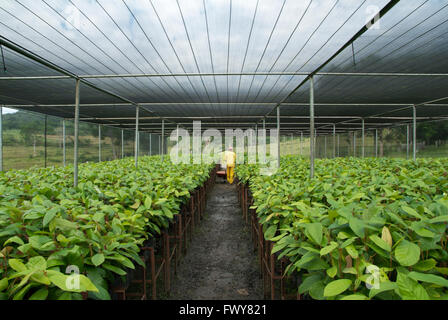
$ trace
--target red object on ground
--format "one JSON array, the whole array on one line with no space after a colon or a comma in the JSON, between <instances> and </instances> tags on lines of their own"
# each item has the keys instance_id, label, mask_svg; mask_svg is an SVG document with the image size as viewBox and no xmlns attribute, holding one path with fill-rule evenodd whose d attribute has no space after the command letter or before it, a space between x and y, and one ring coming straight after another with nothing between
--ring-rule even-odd
<instances>
[{"instance_id":1,"label":"red object on ground","mask_svg":"<svg viewBox=\"0 0 448 320\"><path fill-rule=\"evenodd\" d=\"M218 171L215 173L219 176L226 176L226 171L221 170L223 171Z\"/></svg>"}]
</instances>

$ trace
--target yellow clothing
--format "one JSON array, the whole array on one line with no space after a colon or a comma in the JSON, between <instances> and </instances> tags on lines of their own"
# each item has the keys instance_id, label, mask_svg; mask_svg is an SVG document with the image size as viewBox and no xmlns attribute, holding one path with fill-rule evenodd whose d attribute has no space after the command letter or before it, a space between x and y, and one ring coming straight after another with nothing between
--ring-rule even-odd
<instances>
[{"instance_id":1,"label":"yellow clothing","mask_svg":"<svg viewBox=\"0 0 448 320\"><path fill-rule=\"evenodd\" d=\"M236 158L236 154L234 152L230 151L225 151L223 154L223 158L222 158L224 165L225 163L227 167L235 167Z\"/></svg>"},{"instance_id":2,"label":"yellow clothing","mask_svg":"<svg viewBox=\"0 0 448 320\"><path fill-rule=\"evenodd\" d=\"M236 155L234 152L230 151L225 151L223 154L223 156L222 161L223 159L223 164L226 164L226 167L227 179L230 184L233 184L234 176L234 170L236 159Z\"/></svg>"},{"instance_id":3,"label":"yellow clothing","mask_svg":"<svg viewBox=\"0 0 448 320\"><path fill-rule=\"evenodd\" d=\"M233 184L234 176L234 167L228 166L226 170L227 172L227 181L231 184Z\"/></svg>"}]
</instances>

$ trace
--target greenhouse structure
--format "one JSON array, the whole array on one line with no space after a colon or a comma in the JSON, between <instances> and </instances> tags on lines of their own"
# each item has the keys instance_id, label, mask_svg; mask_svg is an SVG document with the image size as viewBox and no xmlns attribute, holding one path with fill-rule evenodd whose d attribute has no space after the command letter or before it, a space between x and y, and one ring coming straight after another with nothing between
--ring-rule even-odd
<instances>
[{"instance_id":1,"label":"greenhouse structure","mask_svg":"<svg viewBox=\"0 0 448 320\"><path fill-rule=\"evenodd\" d=\"M440 0L274 0L94 0L1 0L0 5L0 255L0 299L158 299L162 291L175 294L176 281L187 287L195 283L182 278L184 265L195 260L195 228L206 228L215 206L214 193L234 193L252 253L261 294L256 296L248 287L231 289L239 299L448 299L447 217L448 153L443 153L446 137L441 131L448 120L448 1ZM278 154L278 171L269 177L257 174L258 164L236 164L234 184L215 185L221 170L218 164L175 165L170 163L171 133L184 129L193 137L193 128L199 121L201 133L213 128L224 135L228 129L267 135L274 128L270 152ZM80 267L81 288L72 288L64 283L74 249L84 261ZM185 299L233 299L224 289L221 296L176 296ZM366 272L373 266L381 279L372 287ZM107 238L112 233L122 235L111 248ZM83 229L87 240L78 239L78 231ZM137 214L132 221L120 213ZM21 220L25 229L11 227ZM120 245L135 240L134 246Z\"/></svg>"}]
</instances>

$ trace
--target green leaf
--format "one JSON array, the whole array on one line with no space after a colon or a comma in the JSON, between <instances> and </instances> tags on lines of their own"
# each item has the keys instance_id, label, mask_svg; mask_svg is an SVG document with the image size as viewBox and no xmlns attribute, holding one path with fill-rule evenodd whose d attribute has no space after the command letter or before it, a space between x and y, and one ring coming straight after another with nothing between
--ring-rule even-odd
<instances>
[{"instance_id":1,"label":"green leaf","mask_svg":"<svg viewBox=\"0 0 448 320\"><path fill-rule=\"evenodd\" d=\"M56 208L50 209L52 210L47 211L43 219L43 227L47 226L54 218L56 215L58 211L58 209Z\"/></svg>"},{"instance_id":2,"label":"green leaf","mask_svg":"<svg viewBox=\"0 0 448 320\"><path fill-rule=\"evenodd\" d=\"M403 300L429 300L430 298L423 286L422 286L416 281L410 278L402 272L398 272L397 279L398 293Z\"/></svg>"},{"instance_id":3,"label":"green leaf","mask_svg":"<svg viewBox=\"0 0 448 320\"><path fill-rule=\"evenodd\" d=\"M46 300L46 299L48 295L48 289L46 288L41 288L30 296L29 300Z\"/></svg>"},{"instance_id":4,"label":"green leaf","mask_svg":"<svg viewBox=\"0 0 448 320\"><path fill-rule=\"evenodd\" d=\"M337 266L334 266L326 270L327 275L331 278L334 278L336 275L338 270Z\"/></svg>"},{"instance_id":5,"label":"green leaf","mask_svg":"<svg viewBox=\"0 0 448 320\"><path fill-rule=\"evenodd\" d=\"M354 294L346 296L345 296L339 300L368 300L370 299L366 296L361 294Z\"/></svg>"},{"instance_id":6,"label":"green leaf","mask_svg":"<svg viewBox=\"0 0 448 320\"><path fill-rule=\"evenodd\" d=\"M277 225L273 225L271 226L265 231L264 235L266 240L270 240L271 239L274 237L277 230Z\"/></svg>"},{"instance_id":7,"label":"green leaf","mask_svg":"<svg viewBox=\"0 0 448 320\"><path fill-rule=\"evenodd\" d=\"M392 249L390 245L387 242L375 235L371 235L370 237L369 235L369 239L373 241L376 245L382 249L388 251L389 253Z\"/></svg>"},{"instance_id":8,"label":"green leaf","mask_svg":"<svg viewBox=\"0 0 448 320\"><path fill-rule=\"evenodd\" d=\"M29 270L36 270L43 271L47 269L47 263L44 257L40 256L38 256L30 258L26 265Z\"/></svg>"},{"instance_id":9,"label":"green leaf","mask_svg":"<svg viewBox=\"0 0 448 320\"><path fill-rule=\"evenodd\" d=\"M430 219L429 222L432 223L437 223L448 222L448 215L442 215L444 216L440 216Z\"/></svg>"},{"instance_id":10,"label":"green leaf","mask_svg":"<svg viewBox=\"0 0 448 320\"><path fill-rule=\"evenodd\" d=\"M410 207L406 206L403 206L401 207L403 211L404 211L410 215L419 219L420 219L424 218L419 214L418 213L416 210Z\"/></svg>"},{"instance_id":11,"label":"green leaf","mask_svg":"<svg viewBox=\"0 0 448 320\"><path fill-rule=\"evenodd\" d=\"M147 196L144 202L144 206L148 209L151 209L152 205L152 198L148 196L148 198Z\"/></svg>"},{"instance_id":12,"label":"green leaf","mask_svg":"<svg viewBox=\"0 0 448 320\"><path fill-rule=\"evenodd\" d=\"M448 280L444 279L443 277L431 274L420 273L418 272L413 271L408 274L408 277L414 280L424 282L435 284L444 287L448 287Z\"/></svg>"},{"instance_id":13,"label":"green leaf","mask_svg":"<svg viewBox=\"0 0 448 320\"><path fill-rule=\"evenodd\" d=\"M54 249L54 245L51 247L50 247L53 241L52 240L52 239L46 236L36 235L37 236L32 236L29 238L29 242L34 249L46 251L50 251ZM44 245L48 244L47 245L47 246Z\"/></svg>"},{"instance_id":14,"label":"green leaf","mask_svg":"<svg viewBox=\"0 0 448 320\"><path fill-rule=\"evenodd\" d=\"M309 239L313 241L317 244L320 245L322 241L323 232L323 228L321 223L310 223L305 225L306 234Z\"/></svg>"},{"instance_id":15,"label":"green leaf","mask_svg":"<svg viewBox=\"0 0 448 320\"><path fill-rule=\"evenodd\" d=\"M365 228L365 224L363 221L352 216L349 219L349 226L358 237L363 238L364 236Z\"/></svg>"},{"instance_id":16,"label":"green leaf","mask_svg":"<svg viewBox=\"0 0 448 320\"><path fill-rule=\"evenodd\" d=\"M415 264L419 261L420 253L420 249L417 245L406 240L402 240L397 246L395 249L395 257L400 264L400 265L405 266L411 266Z\"/></svg>"},{"instance_id":17,"label":"green leaf","mask_svg":"<svg viewBox=\"0 0 448 320\"><path fill-rule=\"evenodd\" d=\"M299 294L302 294L309 291L313 286L317 283L321 281L321 276L315 274L310 276L309 276L303 281L299 287Z\"/></svg>"},{"instance_id":18,"label":"green leaf","mask_svg":"<svg viewBox=\"0 0 448 320\"><path fill-rule=\"evenodd\" d=\"M69 289L67 286L68 275L66 275L60 272L51 270L47 270L47 275L51 282L59 288L63 290L64 291L77 292L81 292L81 290L79 289Z\"/></svg>"},{"instance_id":19,"label":"green leaf","mask_svg":"<svg viewBox=\"0 0 448 320\"><path fill-rule=\"evenodd\" d=\"M332 297L338 295L342 293L348 289L352 283L352 280L346 279L340 279L331 282L325 286L324 291L324 296L327 297Z\"/></svg>"},{"instance_id":20,"label":"green leaf","mask_svg":"<svg viewBox=\"0 0 448 320\"><path fill-rule=\"evenodd\" d=\"M331 244L325 247L320 250L320 255L323 256L328 254L338 247L338 243L333 241L332 240Z\"/></svg>"},{"instance_id":21,"label":"green leaf","mask_svg":"<svg viewBox=\"0 0 448 320\"><path fill-rule=\"evenodd\" d=\"M416 264L413 267L414 270L421 271L423 272L432 270L437 264L437 261L433 259L429 259L420 261Z\"/></svg>"},{"instance_id":22,"label":"green leaf","mask_svg":"<svg viewBox=\"0 0 448 320\"><path fill-rule=\"evenodd\" d=\"M120 275L126 275L126 272L123 270L119 268L114 266L107 263L105 263L101 266L104 268Z\"/></svg>"},{"instance_id":23,"label":"green leaf","mask_svg":"<svg viewBox=\"0 0 448 320\"><path fill-rule=\"evenodd\" d=\"M98 293L99 291L89 278L84 275L79 275L80 277L80 284L82 291L87 291L96 292Z\"/></svg>"},{"instance_id":24,"label":"green leaf","mask_svg":"<svg viewBox=\"0 0 448 320\"><path fill-rule=\"evenodd\" d=\"M22 260L14 259L9 259L8 262L12 269L13 269L18 272L26 271L27 269L25 265L20 261Z\"/></svg>"},{"instance_id":25,"label":"green leaf","mask_svg":"<svg viewBox=\"0 0 448 320\"><path fill-rule=\"evenodd\" d=\"M4 291L8 286L8 279L6 278L4 278L0 280L0 292Z\"/></svg>"},{"instance_id":26,"label":"green leaf","mask_svg":"<svg viewBox=\"0 0 448 320\"><path fill-rule=\"evenodd\" d=\"M33 284L30 283L23 288L16 294L14 295L13 300L22 300L25 295L33 285Z\"/></svg>"},{"instance_id":27,"label":"green leaf","mask_svg":"<svg viewBox=\"0 0 448 320\"><path fill-rule=\"evenodd\" d=\"M345 248L348 253L353 259L357 259L359 256L358 252L354 246L352 245L350 245Z\"/></svg>"},{"instance_id":28,"label":"green leaf","mask_svg":"<svg viewBox=\"0 0 448 320\"><path fill-rule=\"evenodd\" d=\"M369 293L369 298L371 298L371 299L377 295L383 292L394 290L398 288L397 284L393 282L387 281L385 282L380 282L379 285L380 286L379 289L372 288Z\"/></svg>"},{"instance_id":29,"label":"green leaf","mask_svg":"<svg viewBox=\"0 0 448 320\"><path fill-rule=\"evenodd\" d=\"M24 245L24 243L22 239L17 236L14 236L12 237L5 241L6 242L2 245L5 246L10 243L15 243L20 245Z\"/></svg>"},{"instance_id":30,"label":"green leaf","mask_svg":"<svg viewBox=\"0 0 448 320\"><path fill-rule=\"evenodd\" d=\"M93 264L97 267L102 264L105 260L104 254L100 253L99 253L95 255L91 258Z\"/></svg>"},{"instance_id":31,"label":"green leaf","mask_svg":"<svg viewBox=\"0 0 448 320\"><path fill-rule=\"evenodd\" d=\"M75 274L71 275L66 275L58 271L48 270L47 273L48 278L50 279L52 283L64 291L73 292L80 292L91 291L98 292L98 290L88 278L82 274L76 275ZM79 278L79 286L80 287L76 288L76 281L74 281L76 276L80 277ZM67 286L70 285L70 287Z\"/></svg>"}]
</instances>

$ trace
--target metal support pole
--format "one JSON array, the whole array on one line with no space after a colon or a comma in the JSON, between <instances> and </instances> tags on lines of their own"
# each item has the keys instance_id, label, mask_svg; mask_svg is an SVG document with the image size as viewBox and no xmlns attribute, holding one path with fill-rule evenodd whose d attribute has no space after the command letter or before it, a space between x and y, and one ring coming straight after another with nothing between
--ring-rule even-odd
<instances>
[{"instance_id":1,"label":"metal support pole","mask_svg":"<svg viewBox=\"0 0 448 320\"><path fill-rule=\"evenodd\" d=\"M300 155L303 156L303 133L301 130L300 145Z\"/></svg>"},{"instance_id":2,"label":"metal support pole","mask_svg":"<svg viewBox=\"0 0 448 320\"><path fill-rule=\"evenodd\" d=\"M410 148L409 144L410 134L410 127L408 124L406 127L406 157L407 161L409 158L409 154Z\"/></svg>"},{"instance_id":3,"label":"metal support pole","mask_svg":"<svg viewBox=\"0 0 448 320\"><path fill-rule=\"evenodd\" d=\"M353 156L356 157L356 133L357 132L353 131Z\"/></svg>"},{"instance_id":4,"label":"metal support pole","mask_svg":"<svg viewBox=\"0 0 448 320\"><path fill-rule=\"evenodd\" d=\"M162 153L161 146L161 137L162 136L158 135L158 143L159 155L163 154Z\"/></svg>"},{"instance_id":5,"label":"metal support pole","mask_svg":"<svg viewBox=\"0 0 448 320\"><path fill-rule=\"evenodd\" d=\"M256 124L255 127L255 142L256 140L255 146L256 158L257 160L258 154L258 124Z\"/></svg>"},{"instance_id":6,"label":"metal support pole","mask_svg":"<svg viewBox=\"0 0 448 320\"><path fill-rule=\"evenodd\" d=\"M337 157L340 157L340 137L341 136L337 135Z\"/></svg>"},{"instance_id":7,"label":"metal support pole","mask_svg":"<svg viewBox=\"0 0 448 320\"><path fill-rule=\"evenodd\" d=\"M265 124L266 126L266 121L267 120L263 119L263 130L265 130L266 129Z\"/></svg>"},{"instance_id":8,"label":"metal support pole","mask_svg":"<svg viewBox=\"0 0 448 320\"><path fill-rule=\"evenodd\" d=\"M0 105L0 172L4 171L3 170L3 128L2 124L3 110L3 106Z\"/></svg>"},{"instance_id":9,"label":"metal support pole","mask_svg":"<svg viewBox=\"0 0 448 320\"><path fill-rule=\"evenodd\" d=\"M293 143L293 139L294 139L293 133L289 134L291 135L290 150L291 148L290 154L292 155L294 151Z\"/></svg>"},{"instance_id":10,"label":"metal support pole","mask_svg":"<svg viewBox=\"0 0 448 320\"><path fill-rule=\"evenodd\" d=\"M78 185L78 150L79 128L79 115L80 93L80 80L78 79L76 80L75 99L75 113L74 134L74 186L77 187Z\"/></svg>"},{"instance_id":11,"label":"metal support pole","mask_svg":"<svg viewBox=\"0 0 448 320\"><path fill-rule=\"evenodd\" d=\"M63 166L66 167L66 121L64 118L63 123Z\"/></svg>"},{"instance_id":12,"label":"metal support pole","mask_svg":"<svg viewBox=\"0 0 448 320\"><path fill-rule=\"evenodd\" d=\"M124 132L125 131L121 130L121 150L122 160L124 157Z\"/></svg>"},{"instance_id":13,"label":"metal support pole","mask_svg":"<svg viewBox=\"0 0 448 320\"><path fill-rule=\"evenodd\" d=\"M362 158L366 157L365 156L365 122L363 118L362 120Z\"/></svg>"},{"instance_id":14,"label":"metal support pole","mask_svg":"<svg viewBox=\"0 0 448 320\"><path fill-rule=\"evenodd\" d=\"M413 161L416 161L416 156L417 134L416 119L417 115L416 111L416 107L417 106L413 105Z\"/></svg>"},{"instance_id":15,"label":"metal support pole","mask_svg":"<svg viewBox=\"0 0 448 320\"><path fill-rule=\"evenodd\" d=\"M101 126L99 123L98 128L98 136L99 148L98 152L99 150L99 162L103 161L102 160L102 157L101 142L102 137L101 132Z\"/></svg>"},{"instance_id":16,"label":"metal support pole","mask_svg":"<svg viewBox=\"0 0 448 320\"><path fill-rule=\"evenodd\" d=\"M314 143L315 139L314 134L315 136L314 119L314 79L312 76L310 79L310 178L314 178Z\"/></svg>"},{"instance_id":17,"label":"metal support pole","mask_svg":"<svg viewBox=\"0 0 448 320\"><path fill-rule=\"evenodd\" d=\"M134 150L135 164L136 169L138 166L139 145L139 111L140 107L138 104L136 107L136 115L135 134L135 146Z\"/></svg>"},{"instance_id":18,"label":"metal support pole","mask_svg":"<svg viewBox=\"0 0 448 320\"><path fill-rule=\"evenodd\" d=\"M375 129L375 158L378 158L378 129Z\"/></svg>"},{"instance_id":19,"label":"metal support pole","mask_svg":"<svg viewBox=\"0 0 448 320\"><path fill-rule=\"evenodd\" d=\"M165 120L162 120L162 139L161 137L162 143L162 161L164 161L165 149Z\"/></svg>"},{"instance_id":20,"label":"metal support pole","mask_svg":"<svg viewBox=\"0 0 448 320\"><path fill-rule=\"evenodd\" d=\"M149 134L149 154L151 157L152 153L152 136L150 132Z\"/></svg>"},{"instance_id":21,"label":"metal support pole","mask_svg":"<svg viewBox=\"0 0 448 320\"><path fill-rule=\"evenodd\" d=\"M337 125L333 124L333 158L336 158L336 126Z\"/></svg>"},{"instance_id":22,"label":"metal support pole","mask_svg":"<svg viewBox=\"0 0 448 320\"><path fill-rule=\"evenodd\" d=\"M44 166L46 169L47 165L47 126L48 128L47 121L47 115L45 115L44 126Z\"/></svg>"},{"instance_id":23,"label":"metal support pole","mask_svg":"<svg viewBox=\"0 0 448 320\"><path fill-rule=\"evenodd\" d=\"M278 152L278 158L277 160L278 166L280 169L280 151L281 153L280 144L280 106L278 106L277 109L277 138L278 146L277 144Z\"/></svg>"},{"instance_id":24,"label":"metal support pole","mask_svg":"<svg viewBox=\"0 0 448 320\"><path fill-rule=\"evenodd\" d=\"M324 135L324 158L327 158L327 135Z\"/></svg>"}]
</instances>

